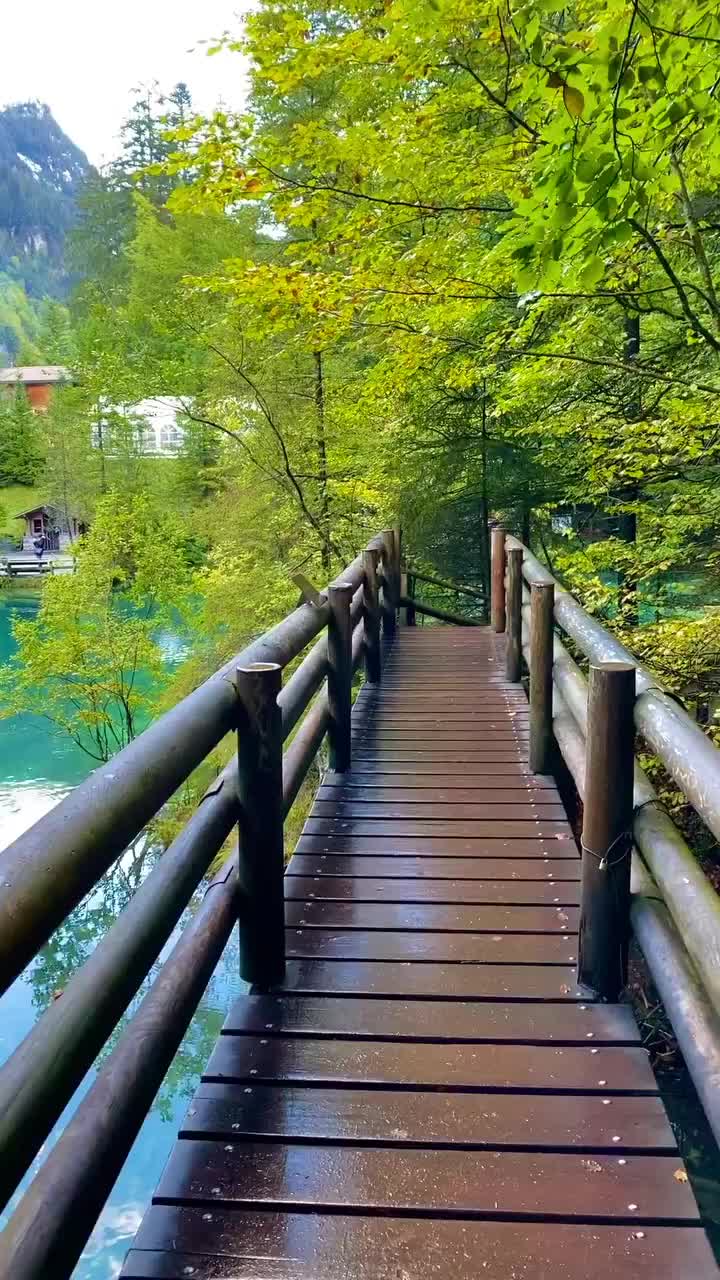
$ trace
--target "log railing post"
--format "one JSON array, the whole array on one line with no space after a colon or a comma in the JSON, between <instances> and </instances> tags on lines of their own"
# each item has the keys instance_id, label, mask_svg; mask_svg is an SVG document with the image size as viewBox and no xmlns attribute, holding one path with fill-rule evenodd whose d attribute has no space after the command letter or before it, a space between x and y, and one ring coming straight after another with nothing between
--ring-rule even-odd
<instances>
[{"instance_id":1,"label":"log railing post","mask_svg":"<svg viewBox=\"0 0 720 1280\"><path fill-rule=\"evenodd\" d=\"M282 669L278 664L258 663L237 670L236 683L239 704L238 745L240 828L239 896L240 946L240 973L245 982L267 989L283 980L285 969L284 866L282 774L282 730L281 713L277 700L282 681Z\"/></svg>"},{"instance_id":2,"label":"log railing post","mask_svg":"<svg viewBox=\"0 0 720 1280\"><path fill-rule=\"evenodd\" d=\"M505 631L505 580L506 558L506 534L503 526L497 525L492 528L491 537L491 625L494 632L501 633Z\"/></svg>"},{"instance_id":3,"label":"log railing post","mask_svg":"<svg viewBox=\"0 0 720 1280\"><path fill-rule=\"evenodd\" d=\"M531 588L530 660L530 769L537 774L549 773L553 735L552 724L552 691L554 584L532 583Z\"/></svg>"},{"instance_id":4,"label":"log railing post","mask_svg":"<svg viewBox=\"0 0 720 1280\"><path fill-rule=\"evenodd\" d=\"M328 735L330 769L336 772L346 772L351 766L351 696L352 674L352 626L350 611L353 589L351 583L342 583L329 588L330 617L328 624L328 673L327 682L329 717Z\"/></svg>"},{"instance_id":5,"label":"log railing post","mask_svg":"<svg viewBox=\"0 0 720 1280\"><path fill-rule=\"evenodd\" d=\"M507 554L506 631L507 629L506 658L506 680L516 683L520 681L522 665L522 572L523 552L521 548L509 548Z\"/></svg>"},{"instance_id":6,"label":"log railing post","mask_svg":"<svg viewBox=\"0 0 720 1280\"><path fill-rule=\"evenodd\" d=\"M582 851L582 887L577 980L608 1002L617 1000L626 984L630 925L630 877L633 813L635 667L630 663L610 662L591 666L589 676L588 711Z\"/></svg>"},{"instance_id":7,"label":"log railing post","mask_svg":"<svg viewBox=\"0 0 720 1280\"><path fill-rule=\"evenodd\" d=\"M395 526L392 531L393 535L393 555L394 577L394 595L396 607L399 607L399 600L402 593L401 580L403 565L402 534L402 530L400 526Z\"/></svg>"},{"instance_id":8,"label":"log railing post","mask_svg":"<svg viewBox=\"0 0 720 1280\"><path fill-rule=\"evenodd\" d=\"M378 575L379 552L373 548L368 548L362 552L363 573L364 647L365 675L368 683L378 683L381 678L380 613Z\"/></svg>"},{"instance_id":9,"label":"log railing post","mask_svg":"<svg viewBox=\"0 0 720 1280\"><path fill-rule=\"evenodd\" d=\"M395 555L395 538L393 529L382 532L382 581L381 604L383 638L386 644L390 644L395 636L396 628L396 611L397 607L396 586Z\"/></svg>"},{"instance_id":10,"label":"log railing post","mask_svg":"<svg viewBox=\"0 0 720 1280\"><path fill-rule=\"evenodd\" d=\"M415 597L416 583L415 575L411 572L408 572L406 582L406 594L409 602L406 608L405 620L408 627L416 627L416 613L414 601Z\"/></svg>"}]
</instances>

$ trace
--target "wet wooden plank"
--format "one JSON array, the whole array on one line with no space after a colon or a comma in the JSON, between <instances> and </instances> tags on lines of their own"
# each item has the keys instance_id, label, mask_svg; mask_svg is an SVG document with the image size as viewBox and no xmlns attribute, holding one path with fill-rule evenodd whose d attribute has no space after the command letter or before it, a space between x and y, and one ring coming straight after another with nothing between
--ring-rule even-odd
<instances>
[{"instance_id":1,"label":"wet wooden plank","mask_svg":"<svg viewBox=\"0 0 720 1280\"><path fill-rule=\"evenodd\" d=\"M287 965L286 977L281 989L295 993L398 997L402 999L431 998L442 1000L511 1000L520 1001L543 1000L552 1001L575 1000L584 1004L588 994L577 986L574 966L491 965L446 965L433 963L394 965L381 962L290 960Z\"/></svg>"},{"instance_id":2,"label":"wet wooden plank","mask_svg":"<svg viewBox=\"0 0 720 1280\"><path fill-rule=\"evenodd\" d=\"M445 773L426 770L415 772L410 768L405 771L396 768L385 771L380 769L364 771L352 770L345 775L330 772L324 775L322 790L328 792L337 788L375 793L376 789L389 795L399 790L411 798L415 795L423 798L436 793L438 799L454 800L454 792L460 792L460 798L470 799L484 791L502 792L511 791L514 799L520 799L524 793L541 791L555 797L558 793L553 780L543 776L530 774L525 770L519 769L511 773L489 773L464 776L457 773Z\"/></svg>"},{"instance_id":3,"label":"wet wooden plank","mask_svg":"<svg viewBox=\"0 0 720 1280\"><path fill-rule=\"evenodd\" d=\"M578 852L572 835L567 833L550 839L481 839L446 834L429 837L320 835L301 835L297 845L298 854L318 854L341 853L379 856L409 854L419 857L455 858L472 856L473 861L500 859L504 861L511 860L547 859L578 862Z\"/></svg>"},{"instance_id":4,"label":"wet wooden plank","mask_svg":"<svg viewBox=\"0 0 720 1280\"><path fill-rule=\"evenodd\" d=\"M332 997L297 996L291 993L243 995L234 1001L221 1034L296 1034L349 1038L456 1042L561 1043L587 1045L640 1043L640 1032L628 1006L593 1003L533 1004L449 1002L440 1011L436 1002L371 999L344 1000Z\"/></svg>"},{"instance_id":5,"label":"wet wooden plank","mask_svg":"<svg viewBox=\"0 0 720 1280\"><path fill-rule=\"evenodd\" d=\"M489 697L485 695L465 697L447 691L427 692L423 694L405 690L394 694L385 688L381 695L373 700L358 698L354 707L356 718L377 716L378 720L395 716L423 717L433 719L444 718L448 720L465 719L476 721L499 721L508 717L520 719L529 715L528 704L525 698L513 700L503 696Z\"/></svg>"},{"instance_id":6,"label":"wet wooden plank","mask_svg":"<svg viewBox=\"0 0 720 1280\"><path fill-rule=\"evenodd\" d=\"M577 937L572 933L540 934L431 932L409 931L371 931L289 927L286 931L286 955L296 958L358 960L433 962L464 964L567 964L577 960Z\"/></svg>"},{"instance_id":7,"label":"wet wooden plank","mask_svg":"<svg viewBox=\"0 0 720 1280\"><path fill-rule=\"evenodd\" d=\"M439 857L416 857L393 854L384 856L341 854L296 854L289 861L286 874L306 876L324 874L357 877L407 878L533 880L579 880L581 863L578 858L552 860L539 857L528 859L519 858Z\"/></svg>"},{"instance_id":8,"label":"wet wooden plank","mask_svg":"<svg viewBox=\"0 0 720 1280\"><path fill-rule=\"evenodd\" d=\"M321 899L352 900L372 902L429 902L466 904L470 903L546 905L577 905L579 901L579 889L577 883L568 881L546 882L460 880L452 881L424 879L395 880L367 877L355 879L337 876L308 877L290 876L285 879L285 895L288 900Z\"/></svg>"},{"instance_id":9,"label":"wet wooden plank","mask_svg":"<svg viewBox=\"0 0 720 1280\"><path fill-rule=\"evenodd\" d=\"M350 1085L443 1090L596 1094L602 1097L631 1092L657 1095L658 1087L644 1048L597 1045L574 1046L507 1044L463 1044L343 1040L291 1037L220 1035L203 1074L203 1081L234 1081L241 1084L290 1082L317 1085Z\"/></svg>"},{"instance_id":10,"label":"wet wooden plank","mask_svg":"<svg viewBox=\"0 0 720 1280\"><path fill-rule=\"evenodd\" d=\"M473 726L461 725L444 727L434 724L429 724L422 728L407 726L375 725L364 730L361 727L354 738L361 750L369 744L392 746L398 744L419 745L428 740L438 746L462 743L464 747L498 751L528 740L529 730L493 727L484 732Z\"/></svg>"},{"instance_id":11,"label":"wet wooden plank","mask_svg":"<svg viewBox=\"0 0 720 1280\"><path fill-rule=\"evenodd\" d=\"M386 686L381 686L375 695L359 694L354 705L355 715L382 717L395 714L428 715L432 717L446 712L448 716L469 719L492 719L494 714L505 719L508 715L519 716L529 714L529 705L525 695L511 695L502 691L494 694L489 691L467 691L464 696L459 692L454 694L445 689L428 688L414 691L406 688L396 692Z\"/></svg>"},{"instance_id":12,"label":"wet wooden plank","mask_svg":"<svg viewBox=\"0 0 720 1280\"><path fill-rule=\"evenodd\" d=\"M418 856L455 857L472 855L474 859L528 859L543 858L578 861L578 853L572 833L556 835L552 840L519 838L509 840L497 838L485 839L445 834L437 836L349 836L344 834L302 835L297 846L298 853L342 853L386 855L411 854Z\"/></svg>"},{"instance_id":13,"label":"wet wooden plank","mask_svg":"<svg viewBox=\"0 0 720 1280\"><path fill-rule=\"evenodd\" d=\"M310 817L305 824L305 831L309 834L327 834L419 836L442 835L447 832L448 820L416 819L393 819L389 817L379 819ZM558 834L566 835L570 830L567 822L559 819L536 819L529 818L513 820L494 819L486 821L480 819L456 820L451 824L457 836L473 836L477 838L541 838L552 839Z\"/></svg>"},{"instance_id":14,"label":"wet wooden plank","mask_svg":"<svg viewBox=\"0 0 720 1280\"><path fill-rule=\"evenodd\" d=\"M400 803L443 804L447 805L489 803L501 806L525 805L529 802L535 805L560 804L560 797L556 789L548 786L533 786L530 780L510 782L506 779L486 779L479 785L468 786L468 779L454 781L454 785L443 786L433 780L426 785L409 785L407 780L382 777L382 781L365 774L362 781L351 779L339 782L341 775L333 775L338 781L330 782L326 779L318 790L316 799L320 801L332 801L393 804Z\"/></svg>"},{"instance_id":15,"label":"wet wooden plank","mask_svg":"<svg viewBox=\"0 0 720 1280\"><path fill-rule=\"evenodd\" d=\"M301 900L295 901L286 900L286 924L330 928L390 929L432 931L455 931L476 933L501 932L536 933L575 932L579 924L579 910L578 906L534 905L505 906L476 904L468 905L454 905L430 903L412 904L405 903L320 900Z\"/></svg>"},{"instance_id":16,"label":"wet wooden plank","mask_svg":"<svg viewBox=\"0 0 720 1280\"><path fill-rule=\"evenodd\" d=\"M365 769L369 767L369 762L381 763L385 769L388 765L407 764L413 765L413 772L422 773L421 765L432 765L427 772L438 773L438 765L447 764L455 765L451 772L466 776L470 773L505 773L510 766L528 774L527 753L522 759L514 745L497 743L493 745L454 746L450 741L440 746L432 745L425 739L420 742L412 742L408 745L381 746L356 742L351 753L357 767Z\"/></svg>"},{"instance_id":17,"label":"wet wooden plank","mask_svg":"<svg viewBox=\"0 0 720 1280\"><path fill-rule=\"evenodd\" d=\"M567 821L564 809L560 802L548 803L525 796L525 803L508 803L488 800L471 803L435 803L430 810L426 804L404 800L379 801L369 798L359 799L347 794L337 799L317 799L313 807L313 818L377 820L429 820L447 823L449 832L456 822L473 821L487 822L496 820L531 823L538 819L542 821Z\"/></svg>"},{"instance_id":18,"label":"wet wooden plank","mask_svg":"<svg viewBox=\"0 0 720 1280\"><path fill-rule=\"evenodd\" d=\"M228 1144L180 1139L172 1153L158 1185L155 1200L230 1206L254 1205L280 1209L303 1208L313 1210L333 1207L383 1212L460 1214L504 1217L581 1219L590 1222L614 1217L632 1226L641 1223L698 1223L698 1213L690 1187L676 1180L677 1157L635 1155L622 1164L614 1156L472 1151L403 1150L248 1143Z\"/></svg>"},{"instance_id":19,"label":"wet wooden plank","mask_svg":"<svg viewBox=\"0 0 720 1280\"><path fill-rule=\"evenodd\" d=\"M209 1211L203 1206L154 1206L147 1215L121 1274L121 1280L226 1280L451 1280L602 1280L625 1274L633 1280L716 1280L717 1270L703 1232L693 1227L650 1227L637 1232L624 1225L456 1221L366 1216L324 1215L220 1208L213 1204Z\"/></svg>"},{"instance_id":20,"label":"wet wooden plank","mask_svg":"<svg viewBox=\"0 0 720 1280\"><path fill-rule=\"evenodd\" d=\"M446 729L450 736L459 729L480 736L500 735L529 728L529 717L523 713L508 714L507 708L498 707L494 711L476 712L443 711L439 706L436 712L418 710L414 712L409 709L385 710L374 715L371 711L353 717L355 732L375 732L393 728L406 728L422 732L425 727L433 732Z\"/></svg>"},{"instance_id":21,"label":"wet wooden plank","mask_svg":"<svg viewBox=\"0 0 720 1280\"><path fill-rule=\"evenodd\" d=\"M487 746L490 742L502 744L505 739L528 736L529 726L527 719L523 717L508 718L506 713L498 712L496 719L482 720L465 720L453 719L440 714L435 717L406 716L398 714L391 717L355 717L353 721L353 732L359 743L369 738L382 739L395 734L421 745L425 742L458 739L476 741L478 746Z\"/></svg>"},{"instance_id":22,"label":"wet wooden plank","mask_svg":"<svg viewBox=\"0 0 720 1280\"><path fill-rule=\"evenodd\" d=\"M578 1150L623 1154L653 1151L668 1154L676 1150L675 1140L660 1098L615 1096L608 1107L598 1095L475 1094L346 1088L320 1089L281 1085L252 1085L249 1092L239 1083L202 1083L182 1125L179 1136L225 1141L258 1138L396 1146L415 1145L549 1151Z\"/></svg>"}]
</instances>

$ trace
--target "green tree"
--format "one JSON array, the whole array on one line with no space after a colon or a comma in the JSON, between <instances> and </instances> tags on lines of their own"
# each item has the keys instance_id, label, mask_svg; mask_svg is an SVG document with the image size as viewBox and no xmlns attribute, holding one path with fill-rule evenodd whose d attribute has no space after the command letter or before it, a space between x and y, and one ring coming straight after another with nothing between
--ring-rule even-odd
<instances>
[{"instance_id":1,"label":"green tree","mask_svg":"<svg viewBox=\"0 0 720 1280\"><path fill-rule=\"evenodd\" d=\"M56 389L48 412L42 416L40 426L43 436L45 461L41 478L43 494L50 503L58 508L64 515L64 527L72 529L72 516L87 524L92 519L96 501L104 487L103 465L105 457L93 441L93 407L84 388L72 386L64 386Z\"/></svg>"},{"instance_id":2,"label":"green tree","mask_svg":"<svg viewBox=\"0 0 720 1280\"><path fill-rule=\"evenodd\" d=\"M445 508L449 466L489 489L475 503L518 512L529 501L543 512L571 501L611 511L640 547L628 557L625 587L666 561L671 541L655 516L667 507L667 485L682 486L691 506L703 511L720 462L717 418L717 108L713 70L719 35L717 7L701 0L678 16L667 0L640 9L617 0L561 8L536 0L512 8L468 0L396 0L381 7L361 0L324 8L303 0L261 4L236 47L251 58L253 91L250 114L233 119L221 112L197 130L194 200L205 209L255 200L279 229L279 253L265 263L229 262L205 286L244 301L250 296L287 345L333 353L351 346L363 363L363 411L395 450L402 421L406 448L417 450L419 428L426 436L424 480ZM485 435L478 443L479 388L484 388ZM446 452L437 417L454 420ZM492 462L487 472L476 463L477 442Z\"/></svg>"},{"instance_id":3,"label":"green tree","mask_svg":"<svg viewBox=\"0 0 720 1280\"><path fill-rule=\"evenodd\" d=\"M95 760L106 761L136 735L151 715L153 700L151 686L157 690L168 678L157 636L159 627L177 624L177 611L182 605L190 580L183 550L183 533L177 521L154 510L147 498L110 493L98 502L92 529L77 548L75 572L54 576L45 583L40 611L34 620L16 620L13 629L18 648L16 658L0 670L0 716L30 711L47 719Z\"/></svg>"},{"instance_id":4,"label":"green tree","mask_svg":"<svg viewBox=\"0 0 720 1280\"><path fill-rule=\"evenodd\" d=\"M30 406L24 387L19 386L8 396L0 396L0 485L14 484L33 485L40 474L43 462L42 442L37 417Z\"/></svg>"}]
</instances>

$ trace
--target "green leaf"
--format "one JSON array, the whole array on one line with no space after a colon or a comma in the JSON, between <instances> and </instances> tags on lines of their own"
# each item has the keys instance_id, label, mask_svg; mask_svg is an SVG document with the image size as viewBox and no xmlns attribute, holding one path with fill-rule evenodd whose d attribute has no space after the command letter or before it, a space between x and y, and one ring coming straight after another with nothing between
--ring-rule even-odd
<instances>
[{"instance_id":1,"label":"green leaf","mask_svg":"<svg viewBox=\"0 0 720 1280\"><path fill-rule=\"evenodd\" d=\"M581 117L583 113L585 105L585 100L584 96L580 90L569 85L565 84L563 88L563 101L567 111L573 118L577 119Z\"/></svg>"}]
</instances>

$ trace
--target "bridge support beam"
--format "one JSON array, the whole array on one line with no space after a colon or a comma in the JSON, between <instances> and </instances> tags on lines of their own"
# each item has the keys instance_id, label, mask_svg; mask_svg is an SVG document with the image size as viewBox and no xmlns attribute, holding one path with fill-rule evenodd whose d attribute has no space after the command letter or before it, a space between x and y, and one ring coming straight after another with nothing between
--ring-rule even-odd
<instances>
[{"instance_id":1,"label":"bridge support beam","mask_svg":"<svg viewBox=\"0 0 720 1280\"><path fill-rule=\"evenodd\" d=\"M246 982L264 989L281 982L285 974L284 862L282 771L282 719L277 700L282 681L282 667L273 663L256 663L237 670L236 683L239 704L238 727L238 745L240 825L239 883L240 973Z\"/></svg>"},{"instance_id":2,"label":"bridge support beam","mask_svg":"<svg viewBox=\"0 0 720 1280\"><path fill-rule=\"evenodd\" d=\"M635 667L628 663L603 663L590 667L585 782L585 801L582 840L582 890L578 961L578 981L609 1002L617 1000L626 983L630 919L630 876L633 820Z\"/></svg>"}]
</instances>

